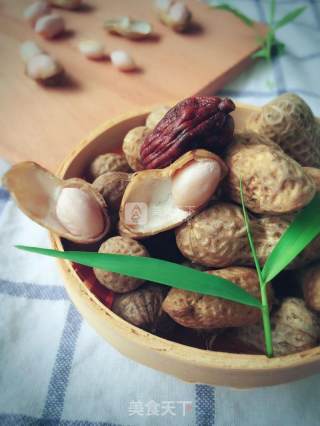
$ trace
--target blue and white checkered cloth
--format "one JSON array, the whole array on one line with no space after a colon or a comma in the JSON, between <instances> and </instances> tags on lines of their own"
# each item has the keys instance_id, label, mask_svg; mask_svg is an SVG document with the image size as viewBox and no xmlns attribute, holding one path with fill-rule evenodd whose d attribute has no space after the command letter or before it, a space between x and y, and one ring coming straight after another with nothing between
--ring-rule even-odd
<instances>
[{"instance_id":1,"label":"blue and white checkered cloth","mask_svg":"<svg viewBox=\"0 0 320 426\"><path fill-rule=\"evenodd\" d=\"M126 359L96 334L80 316L70 302L66 294L54 260L47 258L38 258L12 248L16 243L49 247L47 233L23 215L16 207L5 191L0 189L0 425L56 425L79 426L118 425L141 425L256 426L301 425L312 426L320 423L320 375L291 384L246 391L239 391L202 385L187 384ZM293 7L306 3L309 9L294 23L279 32L279 37L287 43L288 51L286 55L272 62L271 67L261 62L224 89L223 93L244 102L263 103L283 92L292 91L304 97L316 114L320 115L320 4L313 0L305 1L279 0L278 14L283 15ZM267 3L259 0L237 0L229 3L241 8L256 19L265 20ZM0 161L0 176L8 166Z\"/></svg>"}]
</instances>

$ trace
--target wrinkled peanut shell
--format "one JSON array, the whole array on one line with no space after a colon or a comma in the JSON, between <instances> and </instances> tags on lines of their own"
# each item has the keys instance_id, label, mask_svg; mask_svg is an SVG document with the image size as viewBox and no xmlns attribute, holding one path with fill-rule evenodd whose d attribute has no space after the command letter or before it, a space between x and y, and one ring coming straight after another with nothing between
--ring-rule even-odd
<instances>
[{"instance_id":1,"label":"wrinkled peanut shell","mask_svg":"<svg viewBox=\"0 0 320 426\"><path fill-rule=\"evenodd\" d=\"M172 288L163 303L163 308L173 320L185 327L209 330L217 328L236 327L257 323L261 315L259 310L245 305L229 301L219 298L188 291L180 289ZM228 268L211 271L206 271L210 274L218 276L231 281L251 294L259 299L260 295L260 290L258 278L254 269L241 267L230 267ZM271 297L271 289L268 296Z\"/></svg>"},{"instance_id":2,"label":"wrinkled peanut shell","mask_svg":"<svg viewBox=\"0 0 320 426\"><path fill-rule=\"evenodd\" d=\"M143 280L128 276L123 275L94 268L94 272L96 277L101 284L117 293L126 293L140 287L144 282ZM116 236L108 239L99 247L99 253L110 253L134 256L144 256L148 257L149 255L147 251L143 245L132 239L127 237Z\"/></svg>"},{"instance_id":3,"label":"wrinkled peanut shell","mask_svg":"<svg viewBox=\"0 0 320 426\"><path fill-rule=\"evenodd\" d=\"M235 141L229 148L226 155L225 160L230 172L226 179L226 194L234 201L241 204L240 187L240 178L242 178L242 184L244 199L247 208L256 213L263 214L281 214L293 212L302 208L310 202L315 194L315 185L313 180L298 163L289 157L276 145L267 139L261 137L253 133L235 135Z\"/></svg>"}]
</instances>

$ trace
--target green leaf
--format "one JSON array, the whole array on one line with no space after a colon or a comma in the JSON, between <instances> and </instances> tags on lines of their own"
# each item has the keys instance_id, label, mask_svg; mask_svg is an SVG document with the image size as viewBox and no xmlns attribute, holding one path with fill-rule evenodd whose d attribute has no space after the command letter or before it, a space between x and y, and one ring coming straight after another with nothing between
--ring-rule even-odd
<instances>
[{"instance_id":1,"label":"green leaf","mask_svg":"<svg viewBox=\"0 0 320 426\"><path fill-rule=\"evenodd\" d=\"M213 5L214 8L230 12L231 13L237 17L248 26L251 27L255 26L254 25L254 21L250 18L241 12L240 10L233 7L227 4L223 3L215 6Z\"/></svg>"},{"instance_id":2,"label":"green leaf","mask_svg":"<svg viewBox=\"0 0 320 426\"><path fill-rule=\"evenodd\" d=\"M267 59L268 56L266 51L265 48L263 48L259 50L253 54L252 53L252 58L255 59L262 58Z\"/></svg>"},{"instance_id":3,"label":"green leaf","mask_svg":"<svg viewBox=\"0 0 320 426\"><path fill-rule=\"evenodd\" d=\"M276 31L277 30L286 25L294 20L306 10L306 6L301 7L297 8L290 12L277 22L276 23L274 27Z\"/></svg>"},{"instance_id":4,"label":"green leaf","mask_svg":"<svg viewBox=\"0 0 320 426\"><path fill-rule=\"evenodd\" d=\"M258 277L260 287L262 307L261 310L265 341L265 347L267 356L271 357L273 355L272 334L271 328L269 306L268 299L267 290L262 277L262 274L251 231L250 226L250 222L249 218L245 204L243 192L242 178L240 178L240 194L244 220L245 224L250 247L251 253L254 260L255 265Z\"/></svg>"},{"instance_id":5,"label":"green leaf","mask_svg":"<svg viewBox=\"0 0 320 426\"><path fill-rule=\"evenodd\" d=\"M272 27L274 22L276 10L276 0L271 0L270 5L270 15L269 17L270 21Z\"/></svg>"},{"instance_id":6,"label":"green leaf","mask_svg":"<svg viewBox=\"0 0 320 426\"><path fill-rule=\"evenodd\" d=\"M251 253L254 260L255 265L258 275L260 283L261 281L261 270L257 255L255 248L253 239L250 227L250 223L246 207L245 206L243 191L242 179L240 179L240 193L242 208L245 225L249 242Z\"/></svg>"},{"instance_id":7,"label":"green leaf","mask_svg":"<svg viewBox=\"0 0 320 426\"><path fill-rule=\"evenodd\" d=\"M208 274L180 265L174 263L153 258L141 257L113 254L108 254L74 251L59 251L41 248L24 246L17 246L17 248L30 252L72 261L84 265L147 280L177 288L222 298L257 308L261 306L260 301L247 292L230 281L213 275Z\"/></svg>"},{"instance_id":8,"label":"green leaf","mask_svg":"<svg viewBox=\"0 0 320 426\"><path fill-rule=\"evenodd\" d=\"M271 30L267 33L265 47L267 55L267 60L269 60L270 62L272 55L272 48L274 44L275 40L275 35L274 30Z\"/></svg>"},{"instance_id":9,"label":"green leaf","mask_svg":"<svg viewBox=\"0 0 320 426\"><path fill-rule=\"evenodd\" d=\"M320 194L318 193L310 203L300 212L296 216L294 220L282 236L265 263L262 273L263 279L266 283L273 279L277 275L297 256L320 234Z\"/></svg>"}]
</instances>

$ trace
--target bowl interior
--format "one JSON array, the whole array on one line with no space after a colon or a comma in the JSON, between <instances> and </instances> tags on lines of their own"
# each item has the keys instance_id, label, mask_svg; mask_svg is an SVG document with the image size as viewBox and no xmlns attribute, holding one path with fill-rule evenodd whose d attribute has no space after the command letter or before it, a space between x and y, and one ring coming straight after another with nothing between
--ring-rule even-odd
<instances>
[{"instance_id":1,"label":"bowl interior","mask_svg":"<svg viewBox=\"0 0 320 426\"><path fill-rule=\"evenodd\" d=\"M296 354L269 359L263 355L248 355L208 351L184 345L163 339L131 325L117 316L84 288L80 279L73 270L71 264L66 261L59 261L68 282L66 286L71 298L84 316L90 317L94 309L96 316L92 324L107 340L111 340L104 331L108 328L110 333L114 332L126 339L133 345L137 345L147 350L151 349L154 359L156 359L155 351L166 353L166 358L162 358L163 368L154 365L154 362L145 362L146 364L164 371L170 371L170 367L166 368L167 357L178 362L191 368L198 366L206 373L196 381L204 383L219 384L205 379L205 374L213 368L224 371L243 372L254 371L264 375L263 371L291 370L295 367L310 365L309 372L303 370L300 376L313 373L320 370L320 347L315 348ZM119 117L102 125L84 140L80 144L61 165L58 171L58 177L65 178L80 177L85 175L88 166L96 156L108 152L121 152L121 145L124 137L129 130L137 126L144 124L146 116L152 108L146 108ZM257 107L244 105L237 105L237 110L233 113L237 131L244 129L244 125L247 115L258 109ZM64 249L59 237L51 235L54 247L58 249ZM136 356L128 350L119 350L127 355L141 362L141 358ZM290 375L286 378L275 381L279 383L295 379L299 376ZM251 387L250 380L248 385L239 383L239 387ZM235 382L231 380L221 384L234 385ZM181 373L176 376L185 378L189 376ZM271 380L262 382L264 384L274 384ZM91 304L90 313L86 304Z\"/></svg>"}]
</instances>

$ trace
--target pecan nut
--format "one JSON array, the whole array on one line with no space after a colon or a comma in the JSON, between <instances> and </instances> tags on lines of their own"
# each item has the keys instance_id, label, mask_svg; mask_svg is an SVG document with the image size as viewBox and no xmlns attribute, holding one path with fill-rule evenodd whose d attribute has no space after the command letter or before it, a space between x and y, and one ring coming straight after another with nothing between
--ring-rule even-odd
<instances>
[{"instance_id":1,"label":"pecan nut","mask_svg":"<svg viewBox=\"0 0 320 426\"><path fill-rule=\"evenodd\" d=\"M151 133L146 137L140 151L142 164L146 169L157 168L164 168L173 162L187 151L198 148L203 148L219 154L228 144L232 138L234 130L234 122L229 113L235 109L235 105L230 99L213 96L193 96L182 101L168 111Z\"/></svg>"}]
</instances>

